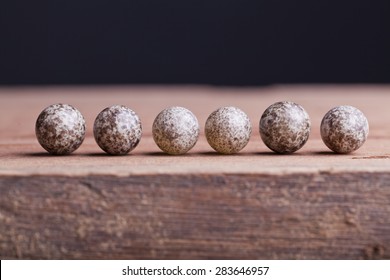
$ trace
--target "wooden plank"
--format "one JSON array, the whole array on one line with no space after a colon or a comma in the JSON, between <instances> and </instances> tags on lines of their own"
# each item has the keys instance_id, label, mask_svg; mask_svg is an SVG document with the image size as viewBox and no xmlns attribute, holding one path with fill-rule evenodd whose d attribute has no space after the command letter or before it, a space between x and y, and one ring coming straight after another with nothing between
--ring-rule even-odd
<instances>
[{"instance_id":1,"label":"wooden plank","mask_svg":"<svg viewBox=\"0 0 390 280\"><path fill-rule=\"evenodd\" d=\"M388 104L390 87L309 87L297 86L244 89L217 89L205 87L167 87L31 88L1 88L0 153L0 258L139 259L238 259L390 259L390 147L388 139L390 133ZM253 123L253 133L249 145L238 155L225 156L214 153L202 134L197 145L189 154L181 156L168 156L159 152L151 137L151 125L155 116L164 108L173 105L185 106L196 114L202 127L209 113L220 106L235 105L247 112ZM313 128L309 142L298 153L286 156L273 154L261 142L257 127L260 116L267 106L279 100L291 100L302 104L310 114ZM78 107L86 118L88 127L86 141L76 153L63 157L47 155L34 138L34 121L44 106L58 102L66 102ZM92 135L93 118L105 107L112 104L125 104L137 111L143 121L144 135L139 147L128 156L114 157L105 155L94 142ZM327 110L342 103L359 107L368 117L370 124L370 138L361 149L351 155L336 155L328 151L319 138L319 123Z\"/></svg>"},{"instance_id":2,"label":"wooden plank","mask_svg":"<svg viewBox=\"0 0 390 280\"><path fill-rule=\"evenodd\" d=\"M389 258L390 190L389 185L390 175L386 173L348 173L338 174L323 173L319 174L269 175L165 175L118 177L113 176L53 177L42 176L22 177L3 177L0 181L1 224L3 228L0 243L1 258L54 258L150 259L197 259L201 258L234 259L291 259L330 259Z\"/></svg>"}]
</instances>

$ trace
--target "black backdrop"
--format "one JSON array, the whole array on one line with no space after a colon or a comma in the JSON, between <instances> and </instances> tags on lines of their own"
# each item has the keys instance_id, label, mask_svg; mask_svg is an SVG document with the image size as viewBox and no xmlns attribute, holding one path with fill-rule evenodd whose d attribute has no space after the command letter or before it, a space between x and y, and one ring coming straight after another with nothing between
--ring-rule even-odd
<instances>
[{"instance_id":1,"label":"black backdrop","mask_svg":"<svg viewBox=\"0 0 390 280\"><path fill-rule=\"evenodd\" d=\"M390 83L390 0L358 0L352 1L338 0L296 0L172 0L53 0L49 1L17 0L0 0L0 84L56 84L147 83L193 83L227 85L263 85L275 83Z\"/></svg>"}]
</instances>

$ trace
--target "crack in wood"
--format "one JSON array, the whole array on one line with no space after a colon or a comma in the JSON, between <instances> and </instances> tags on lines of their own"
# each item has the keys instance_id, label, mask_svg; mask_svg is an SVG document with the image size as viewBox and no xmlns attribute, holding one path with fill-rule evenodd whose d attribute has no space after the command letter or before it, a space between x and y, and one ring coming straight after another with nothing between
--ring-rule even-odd
<instances>
[{"instance_id":1,"label":"crack in wood","mask_svg":"<svg viewBox=\"0 0 390 280\"><path fill-rule=\"evenodd\" d=\"M390 156L384 155L378 155L376 156L370 156L356 157L351 158L353 159L389 159L390 157Z\"/></svg>"},{"instance_id":2,"label":"crack in wood","mask_svg":"<svg viewBox=\"0 0 390 280\"><path fill-rule=\"evenodd\" d=\"M86 189L104 199L106 198L105 194L99 188L94 186L93 183L86 181L80 181L80 185L84 187L86 187Z\"/></svg>"}]
</instances>

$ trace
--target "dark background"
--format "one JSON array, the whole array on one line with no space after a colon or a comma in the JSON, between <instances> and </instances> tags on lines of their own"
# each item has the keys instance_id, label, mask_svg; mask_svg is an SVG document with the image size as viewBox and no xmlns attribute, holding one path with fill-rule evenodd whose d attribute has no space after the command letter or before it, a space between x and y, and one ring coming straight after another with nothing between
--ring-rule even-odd
<instances>
[{"instance_id":1,"label":"dark background","mask_svg":"<svg viewBox=\"0 0 390 280\"><path fill-rule=\"evenodd\" d=\"M227 85L264 85L276 83L390 83L390 0L325 1L261 0L176 0L172 1L154 0L62 0L40 1L0 0L0 84L102 84L107 83L168 84L179 83Z\"/></svg>"}]
</instances>

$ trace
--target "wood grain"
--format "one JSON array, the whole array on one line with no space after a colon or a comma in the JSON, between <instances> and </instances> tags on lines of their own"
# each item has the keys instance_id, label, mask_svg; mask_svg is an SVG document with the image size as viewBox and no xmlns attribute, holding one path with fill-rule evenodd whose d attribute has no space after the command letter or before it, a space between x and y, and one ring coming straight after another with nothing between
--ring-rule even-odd
<instances>
[{"instance_id":1,"label":"wood grain","mask_svg":"<svg viewBox=\"0 0 390 280\"><path fill-rule=\"evenodd\" d=\"M366 87L297 86L244 89L196 87L173 87L1 88L0 151L0 259L46 259L390 259L390 131L389 118L390 86ZM151 125L155 116L164 108L173 105L185 106L196 114L202 127L209 113L220 106L236 105L249 114L253 125L253 133L250 143L240 154L229 156L218 155L211 150L202 134L198 143L189 154L182 156L168 156L159 152L151 137ZM273 154L261 143L257 128L261 113L272 103L281 100L292 100L304 106L311 116L313 127L309 142L296 154L285 156ZM47 155L34 138L34 122L40 111L50 103L65 102L77 106L85 116L88 126L86 141L76 153L63 157ZM144 135L139 147L128 156L114 157L105 155L94 142L91 132L94 118L103 108L113 104L124 104L137 111L143 121ZM319 124L323 115L331 108L342 103L359 107L368 117L370 124L369 140L361 149L350 155L336 155L328 151L319 138Z\"/></svg>"}]
</instances>

